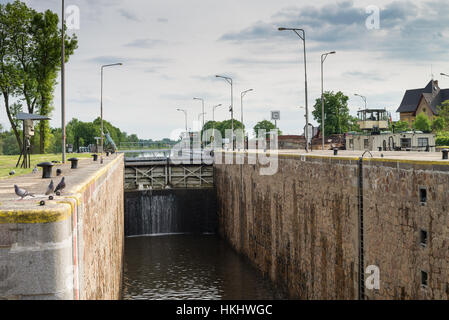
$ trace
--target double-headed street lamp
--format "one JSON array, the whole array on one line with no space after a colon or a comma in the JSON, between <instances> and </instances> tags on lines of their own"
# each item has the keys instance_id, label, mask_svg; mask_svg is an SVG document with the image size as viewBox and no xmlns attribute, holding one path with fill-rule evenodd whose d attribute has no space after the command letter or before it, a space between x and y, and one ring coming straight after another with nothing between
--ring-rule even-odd
<instances>
[{"instance_id":1,"label":"double-headed street lamp","mask_svg":"<svg viewBox=\"0 0 449 320\"><path fill-rule=\"evenodd\" d=\"M185 114L185 122L186 138L188 135L188 130L187 125L188 127L187 114L187 110L183 109L177 109L177 111L182 112Z\"/></svg>"},{"instance_id":2,"label":"double-headed street lamp","mask_svg":"<svg viewBox=\"0 0 449 320\"><path fill-rule=\"evenodd\" d=\"M331 52L325 53L321 55L321 86L322 92L321 96L322 108L322 129L321 127L322 133L322 149L324 152L325 142L325 116L324 97L324 63L328 55L332 54L336 54L336 50Z\"/></svg>"},{"instance_id":3,"label":"double-headed street lamp","mask_svg":"<svg viewBox=\"0 0 449 320\"><path fill-rule=\"evenodd\" d=\"M254 91L253 89L248 89L250 90L243 91L241 94L241 122L244 127L243 107L243 99L247 93Z\"/></svg>"},{"instance_id":4,"label":"double-headed street lamp","mask_svg":"<svg viewBox=\"0 0 449 320\"><path fill-rule=\"evenodd\" d=\"M233 79L229 77L218 75L216 75L216 78L221 78L225 80L230 84L231 88L231 103L230 110L231 114L232 132L231 141L232 139L232 148L234 151L234 120L233 111L234 113L233 104Z\"/></svg>"},{"instance_id":5,"label":"double-headed street lamp","mask_svg":"<svg viewBox=\"0 0 449 320\"><path fill-rule=\"evenodd\" d=\"M124 65L121 63L117 63L113 64L103 65L101 68L101 151L103 154L104 144L104 139L103 120L103 78L104 68Z\"/></svg>"},{"instance_id":6,"label":"double-headed street lamp","mask_svg":"<svg viewBox=\"0 0 449 320\"><path fill-rule=\"evenodd\" d=\"M206 114L204 109L204 105L205 103L204 99L200 98L193 98L193 100L197 100L202 102L202 110L203 118L202 125L204 129L205 120L204 122L204 115ZM200 121L199 119L198 121Z\"/></svg>"},{"instance_id":7,"label":"double-headed street lamp","mask_svg":"<svg viewBox=\"0 0 449 320\"><path fill-rule=\"evenodd\" d=\"M306 152L310 151L309 150L309 136L308 132L309 124L308 100L308 91L307 72L307 68L306 47L306 36L305 31L304 29L294 28L285 28L281 27L277 29L280 31L292 31L297 34L299 38L303 41L304 53L304 57L305 79L305 86L306 118L306 128L307 128L305 133L306 143Z\"/></svg>"}]
</instances>

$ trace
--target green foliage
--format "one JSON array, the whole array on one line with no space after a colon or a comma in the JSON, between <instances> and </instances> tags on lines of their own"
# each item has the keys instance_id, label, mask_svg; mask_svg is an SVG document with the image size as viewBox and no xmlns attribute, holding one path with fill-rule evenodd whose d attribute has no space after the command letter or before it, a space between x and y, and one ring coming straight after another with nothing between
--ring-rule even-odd
<instances>
[{"instance_id":1,"label":"green foliage","mask_svg":"<svg viewBox=\"0 0 449 320\"><path fill-rule=\"evenodd\" d=\"M267 120L263 120L256 124L253 129L254 130L254 134L257 136L259 132L259 130L265 130L266 132L267 137L269 137L271 131L277 129L278 133L278 135L282 135L282 132L278 129L276 127L273 123Z\"/></svg>"},{"instance_id":2,"label":"green foliage","mask_svg":"<svg viewBox=\"0 0 449 320\"><path fill-rule=\"evenodd\" d=\"M19 128L14 117L22 103L26 105L28 113L50 116L53 109L53 92L61 65L60 61L61 53L61 32L58 25L59 21L58 14L54 13L49 10L43 13L38 12L17 0L11 3L0 4L0 90L2 94L7 115L18 144L21 145L21 138L18 132ZM32 143L38 146L39 152L44 153L51 145L52 134L48 121L37 122L39 129L35 129L41 139L33 139ZM67 62L77 47L77 41L76 36L66 36L66 45L65 58ZM11 104L11 99L19 100L20 104Z\"/></svg>"},{"instance_id":3,"label":"green foliage","mask_svg":"<svg viewBox=\"0 0 449 320\"><path fill-rule=\"evenodd\" d=\"M446 127L447 126L446 123L445 119L442 117L438 116L437 118L436 116L432 122L432 131L436 133L443 131Z\"/></svg>"},{"instance_id":4,"label":"green foliage","mask_svg":"<svg viewBox=\"0 0 449 320\"><path fill-rule=\"evenodd\" d=\"M430 133L432 130L432 124L430 120L426 114L424 113L420 113L416 118L416 119L413 123L413 128L417 131L421 131L425 133Z\"/></svg>"},{"instance_id":5,"label":"green foliage","mask_svg":"<svg viewBox=\"0 0 449 320\"><path fill-rule=\"evenodd\" d=\"M395 123L394 127L394 131L397 132L397 133L410 131L409 123L406 121L399 121Z\"/></svg>"},{"instance_id":6,"label":"green foliage","mask_svg":"<svg viewBox=\"0 0 449 320\"><path fill-rule=\"evenodd\" d=\"M436 146L449 146L449 132L445 131L439 133L436 138Z\"/></svg>"},{"instance_id":7,"label":"green foliage","mask_svg":"<svg viewBox=\"0 0 449 320\"><path fill-rule=\"evenodd\" d=\"M333 92L325 92L324 95L325 123L325 136L359 130L359 129L356 123L357 121L354 117L350 116L348 104L349 97L340 92L335 93ZM316 121L321 124L322 122L322 106L321 97L315 101L314 110L312 113Z\"/></svg>"},{"instance_id":8,"label":"green foliage","mask_svg":"<svg viewBox=\"0 0 449 320\"><path fill-rule=\"evenodd\" d=\"M219 131L223 139L226 138L226 130L232 130L232 120L226 120L222 122L218 122L208 121L204 126L202 131L202 135L206 130L213 129ZM234 131L238 130L239 129L245 129L244 125L239 121L235 119L234 120Z\"/></svg>"}]
</instances>

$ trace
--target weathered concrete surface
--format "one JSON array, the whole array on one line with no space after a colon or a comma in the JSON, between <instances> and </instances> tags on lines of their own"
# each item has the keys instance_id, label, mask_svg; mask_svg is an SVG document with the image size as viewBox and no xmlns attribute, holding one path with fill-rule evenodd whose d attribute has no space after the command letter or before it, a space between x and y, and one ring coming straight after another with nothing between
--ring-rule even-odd
<instances>
[{"instance_id":1,"label":"weathered concrete surface","mask_svg":"<svg viewBox=\"0 0 449 320\"><path fill-rule=\"evenodd\" d=\"M52 202L42 195L51 180L42 180L40 175L29 175L0 181L0 299L120 299L124 234L123 155L116 155L105 159L104 164L81 159L78 170L71 170L69 165L60 166L66 179L67 188L61 197L56 197ZM14 194L14 183L37 195L22 201ZM52 178L57 185L62 178ZM38 205L41 200L47 201L45 206Z\"/></svg>"},{"instance_id":2,"label":"weathered concrete surface","mask_svg":"<svg viewBox=\"0 0 449 320\"><path fill-rule=\"evenodd\" d=\"M363 161L364 241L364 258L360 261L359 250L359 172L358 160L362 153L341 152L338 157L331 156L331 152L315 152L311 155L298 151L283 152L279 157L279 170L274 176L259 176L260 165L215 165L220 234L230 242L237 251L247 256L257 267L277 284L287 290L292 298L307 299L357 299L360 274L358 270L361 261L365 267L372 265L379 266L381 275L380 290L365 290L366 299L448 299L449 259L448 242L449 162L440 162L441 154L387 153L372 153L374 157ZM419 187L428 188L428 204L420 206ZM429 242L427 248L420 245L420 229L429 231ZM429 284L425 289L421 285L421 270L429 273Z\"/></svg>"}]
</instances>

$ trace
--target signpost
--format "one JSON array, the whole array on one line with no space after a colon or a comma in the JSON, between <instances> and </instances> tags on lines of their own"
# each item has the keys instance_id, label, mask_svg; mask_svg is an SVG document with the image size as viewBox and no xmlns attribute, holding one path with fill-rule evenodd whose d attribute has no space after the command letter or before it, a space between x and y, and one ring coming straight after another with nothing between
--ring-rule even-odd
<instances>
[{"instance_id":1,"label":"signpost","mask_svg":"<svg viewBox=\"0 0 449 320\"><path fill-rule=\"evenodd\" d=\"M275 121L275 126L277 130L277 120L278 122L281 118L281 116L280 111L272 111L271 113L271 117L272 121Z\"/></svg>"}]
</instances>

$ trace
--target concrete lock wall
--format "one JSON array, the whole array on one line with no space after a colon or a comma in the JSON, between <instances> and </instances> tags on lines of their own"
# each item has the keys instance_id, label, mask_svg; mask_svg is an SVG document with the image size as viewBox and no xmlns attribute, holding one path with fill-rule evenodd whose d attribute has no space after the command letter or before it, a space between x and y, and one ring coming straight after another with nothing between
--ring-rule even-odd
<instances>
[{"instance_id":1,"label":"concrete lock wall","mask_svg":"<svg viewBox=\"0 0 449 320\"><path fill-rule=\"evenodd\" d=\"M449 299L449 294L448 207L449 165L440 162L373 159L363 161L363 180L360 176L359 158L279 155L279 172L272 176L259 176L259 165L216 165L215 171L220 233L239 252L249 258L252 263L276 284L288 292L291 298L312 299ZM370 265L380 269L380 288L371 290L365 285L371 273L365 273ZM428 242L426 246L421 245L421 230L428 232ZM421 189L427 189L427 203L421 204ZM422 271L428 275L428 285L422 285Z\"/></svg>"},{"instance_id":2,"label":"concrete lock wall","mask_svg":"<svg viewBox=\"0 0 449 320\"><path fill-rule=\"evenodd\" d=\"M116 155L112 161L105 161L104 166L92 167L81 165L78 174L82 176L80 184L69 186L64 195L40 208L31 202L26 205L37 207L30 209L23 209L25 205L19 201L9 203L7 211L0 203L0 299L76 299L121 299L121 288L124 241L124 155Z\"/></svg>"}]
</instances>

